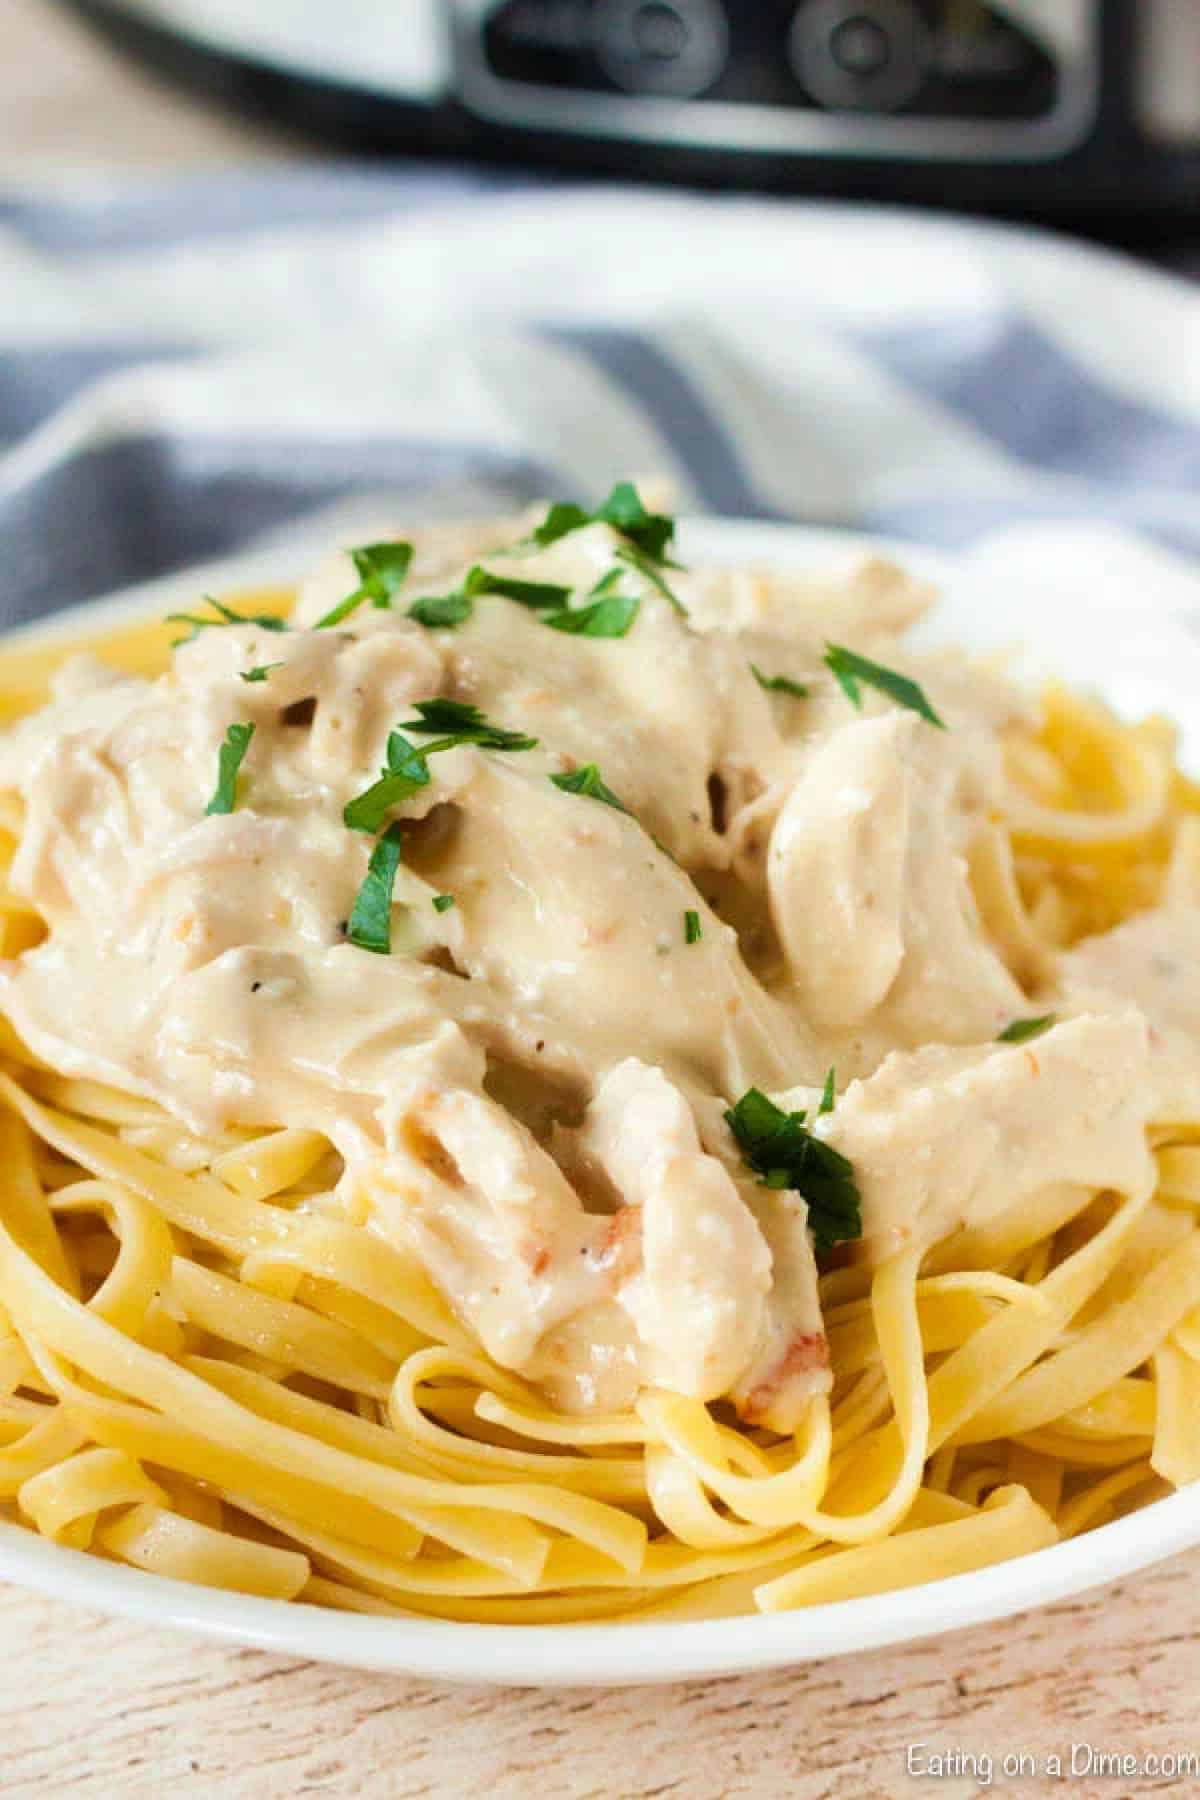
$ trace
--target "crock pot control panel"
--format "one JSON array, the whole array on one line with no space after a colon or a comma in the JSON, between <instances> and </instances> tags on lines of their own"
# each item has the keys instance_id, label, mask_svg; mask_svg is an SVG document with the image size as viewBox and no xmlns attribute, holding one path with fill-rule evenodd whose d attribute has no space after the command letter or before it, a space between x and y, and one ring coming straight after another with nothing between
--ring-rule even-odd
<instances>
[{"instance_id":1,"label":"crock pot control panel","mask_svg":"<svg viewBox=\"0 0 1200 1800\"><path fill-rule=\"evenodd\" d=\"M1057 156L1085 137L1093 124L1098 88L1098 5L1092 0L1009 0L736 0L458 0L454 12L455 85L460 103L483 119L570 134L631 137L705 147L960 159Z\"/></svg>"}]
</instances>

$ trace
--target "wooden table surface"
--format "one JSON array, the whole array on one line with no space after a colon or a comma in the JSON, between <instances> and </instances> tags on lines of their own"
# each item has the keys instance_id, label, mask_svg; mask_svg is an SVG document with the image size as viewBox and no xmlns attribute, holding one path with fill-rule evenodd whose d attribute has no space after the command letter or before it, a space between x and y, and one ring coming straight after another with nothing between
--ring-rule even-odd
<instances>
[{"instance_id":1,"label":"wooden table surface","mask_svg":"<svg viewBox=\"0 0 1200 1800\"><path fill-rule=\"evenodd\" d=\"M909 1774L908 1758L993 1757L992 1787L1011 1795L1067 1790L1117 1800L1126 1793L1200 1793L1200 1779L1146 1773L1150 1756L1200 1755L1200 1552L1071 1604L932 1642L768 1675L651 1690L546 1692L437 1686L310 1665L91 1617L28 1594L0 1587L0 1797L90 1795L119 1800L160 1794L259 1798L317 1793L363 1796L642 1796L886 1796L928 1792L948 1800L982 1791L974 1776ZM286 157L287 141L213 116L122 63L41 0L0 0L0 186L88 166L171 169ZM1068 1775L1073 1744L1078 1768L1098 1753L1133 1756L1141 1774L1051 1778L1045 1759L1057 1752ZM1004 1757L1034 1756L1039 1776L1005 1777Z\"/></svg>"},{"instance_id":2,"label":"wooden table surface","mask_svg":"<svg viewBox=\"0 0 1200 1800\"><path fill-rule=\"evenodd\" d=\"M311 1793L388 1798L487 1794L490 1800L675 1796L682 1800L722 1796L928 1796L951 1800L983 1791L975 1777L909 1774L909 1761L991 1756L994 1789L1009 1796L1066 1791L1113 1800L1128 1794L1200 1792L1200 1780L1155 1774L1149 1759L1200 1755L1200 1556L1193 1553L1109 1589L1012 1621L896 1649L757 1676L652 1689L544 1691L434 1685L310 1664L95 1618L11 1589L0 1590L4 1624L0 1684L0 1796L96 1795L104 1800L155 1800L162 1794L254 1800ZM1074 1749L1076 1769L1101 1755L1135 1757L1138 1775L1067 1777ZM1038 1776L1005 1778L1004 1759L1034 1757ZM1062 1760L1063 1780L1045 1774L1053 1753Z\"/></svg>"}]
</instances>

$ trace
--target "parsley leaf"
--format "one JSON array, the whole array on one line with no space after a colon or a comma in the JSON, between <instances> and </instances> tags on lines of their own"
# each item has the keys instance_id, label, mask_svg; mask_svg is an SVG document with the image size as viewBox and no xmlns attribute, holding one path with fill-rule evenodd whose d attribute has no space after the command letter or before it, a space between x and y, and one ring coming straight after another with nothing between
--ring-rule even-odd
<instances>
[{"instance_id":1,"label":"parsley leaf","mask_svg":"<svg viewBox=\"0 0 1200 1800\"><path fill-rule=\"evenodd\" d=\"M514 601L534 611L561 609L567 605L571 590L562 585L528 581L494 574L480 565L474 565L457 591L443 596L418 599L408 610L408 616L431 628L452 628L466 621L473 613L475 599L481 595L494 594Z\"/></svg>"},{"instance_id":2,"label":"parsley leaf","mask_svg":"<svg viewBox=\"0 0 1200 1800\"><path fill-rule=\"evenodd\" d=\"M435 911L443 913L456 905L455 895L443 893L433 897L432 902Z\"/></svg>"},{"instance_id":3,"label":"parsley leaf","mask_svg":"<svg viewBox=\"0 0 1200 1800\"><path fill-rule=\"evenodd\" d=\"M785 1113L759 1090L751 1087L724 1116L746 1162L768 1188L798 1191L808 1204L810 1225L817 1254L826 1255L836 1243L859 1238L862 1234L861 1199L851 1163L834 1148L806 1130L804 1112Z\"/></svg>"},{"instance_id":4,"label":"parsley leaf","mask_svg":"<svg viewBox=\"0 0 1200 1800\"><path fill-rule=\"evenodd\" d=\"M390 733L387 746L387 765L375 783L348 803L343 810L343 821L349 828L374 834L379 831L388 813L429 783L430 775L425 754L417 749L398 730Z\"/></svg>"},{"instance_id":5,"label":"parsley leaf","mask_svg":"<svg viewBox=\"0 0 1200 1800\"><path fill-rule=\"evenodd\" d=\"M1039 1036L1056 1024L1057 1016L1054 1012L1041 1016L1015 1020L996 1038L997 1043L1014 1044L1023 1043Z\"/></svg>"},{"instance_id":6,"label":"parsley leaf","mask_svg":"<svg viewBox=\"0 0 1200 1800\"><path fill-rule=\"evenodd\" d=\"M527 750L536 747L538 740L525 734L496 726L489 721L475 705L450 699L437 698L414 704L419 717L401 724L400 730L443 735L443 741L424 748L422 754L429 755L435 751L470 743L486 749L509 751Z\"/></svg>"},{"instance_id":7,"label":"parsley leaf","mask_svg":"<svg viewBox=\"0 0 1200 1800\"><path fill-rule=\"evenodd\" d=\"M593 604L574 609L570 607L571 588L557 584L528 581L495 574L477 564L468 573L459 589L447 595L419 598L408 608L408 615L429 628L452 628L466 621L473 614L475 598L485 594L498 594L543 615L544 624L561 632L598 638L619 638L627 634L636 618L641 603L636 597L616 595L613 591L623 572L619 567L610 571L592 590ZM647 570L647 577L665 588L656 572Z\"/></svg>"},{"instance_id":8,"label":"parsley leaf","mask_svg":"<svg viewBox=\"0 0 1200 1800\"><path fill-rule=\"evenodd\" d=\"M701 940L702 932L700 916L697 911L689 909L684 913L684 937L686 945L691 945Z\"/></svg>"},{"instance_id":9,"label":"parsley leaf","mask_svg":"<svg viewBox=\"0 0 1200 1800\"><path fill-rule=\"evenodd\" d=\"M254 723L234 723L229 726L218 754L218 777L216 789L205 810L207 815L221 815L233 813L236 804L238 772L255 731Z\"/></svg>"},{"instance_id":10,"label":"parsley leaf","mask_svg":"<svg viewBox=\"0 0 1200 1800\"><path fill-rule=\"evenodd\" d=\"M376 608L387 610L406 577L413 557L413 544L403 541L376 543L351 550L350 554L361 584L315 623L314 629L328 628L341 622L368 600Z\"/></svg>"},{"instance_id":11,"label":"parsley leaf","mask_svg":"<svg viewBox=\"0 0 1200 1800\"><path fill-rule=\"evenodd\" d=\"M475 597L482 594L497 594L534 610L546 610L560 608L567 604L571 591L569 587L557 584L529 581L495 574L479 565L475 565L469 572L463 584L463 590L468 596Z\"/></svg>"},{"instance_id":12,"label":"parsley leaf","mask_svg":"<svg viewBox=\"0 0 1200 1800\"><path fill-rule=\"evenodd\" d=\"M670 604L677 613L684 617L688 617L688 610L673 591L658 570L649 559L635 548L623 546L617 549L616 555L633 568L659 592Z\"/></svg>"},{"instance_id":13,"label":"parsley leaf","mask_svg":"<svg viewBox=\"0 0 1200 1800\"><path fill-rule=\"evenodd\" d=\"M398 728L389 733L386 751L386 768L384 773L410 780L416 786L425 786L429 778L425 761L428 751L418 749L403 736Z\"/></svg>"},{"instance_id":14,"label":"parsley leaf","mask_svg":"<svg viewBox=\"0 0 1200 1800\"><path fill-rule=\"evenodd\" d=\"M430 782L428 759L433 754L469 743L496 750L523 750L533 748L538 740L493 726L476 707L447 699L416 703L417 719L407 721L388 735L387 764L377 781L345 805L342 819L349 828L375 834L390 811ZM407 730L448 733L435 742L417 748L403 734Z\"/></svg>"},{"instance_id":15,"label":"parsley leaf","mask_svg":"<svg viewBox=\"0 0 1200 1800\"><path fill-rule=\"evenodd\" d=\"M336 626L358 609L369 597L364 587L360 586L316 621L314 629L324 629Z\"/></svg>"},{"instance_id":16,"label":"parsley leaf","mask_svg":"<svg viewBox=\"0 0 1200 1800\"><path fill-rule=\"evenodd\" d=\"M407 608L407 616L430 629L454 628L468 620L474 611L474 600L464 590L439 596L428 596L417 599Z\"/></svg>"},{"instance_id":17,"label":"parsley leaf","mask_svg":"<svg viewBox=\"0 0 1200 1800\"><path fill-rule=\"evenodd\" d=\"M240 679L247 683L256 683L265 681L272 670L284 665L280 661L264 665L257 665L246 671L239 672Z\"/></svg>"},{"instance_id":18,"label":"parsley leaf","mask_svg":"<svg viewBox=\"0 0 1200 1800\"><path fill-rule=\"evenodd\" d=\"M413 545L406 541L390 541L377 543L352 550L351 556L362 585L374 606L386 610L406 578L413 558Z\"/></svg>"},{"instance_id":19,"label":"parsley leaf","mask_svg":"<svg viewBox=\"0 0 1200 1800\"><path fill-rule=\"evenodd\" d=\"M860 682L873 687L906 708L915 712L936 728L945 729L944 723L928 700L919 684L897 672L876 663L843 646L827 643L824 661L855 708L861 707Z\"/></svg>"},{"instance_id":20,"label":"parsley leaf","mask_svg":"<svg viewBox=\"0 0 1200 1800\"><path fill-rule=\"evenodd\" d=\"M202 629L236 625L251 624L268 631L280 632L288 630L287 621L272 615L252 614L240 614L213 596L204 596L204 603L214 609L218 616L214 619L187 613L172 613L166 616L168 622L188 623L192 628L186 637L175 641L172 648L177 648L192 641Z\"/></svg>"},{"instance_id":21,"label":"parsley leaf","mask_svg":"<svg viewBox=\"0 0 1200 1800\"><path fill-rule=\"evenodd\" d=\"M625 571L619 567L614 567L601 577L589 591L590 597L598 597L613 592L620 583Z\"/></svg>"},{"instance_id":22,"label":"parsley leaf","mask_svg":"<svg viewBox=\"0 0 1200 1800\"><path fill-rule=\"evenodd\" d=\"M833 1112L836 1096L836 1078L834 1069L832 1065L827 1072L820 1102L819 1101L817 1116L820 1117Z\"/></svg>"},{"instance_id":23,"label":"parsley leaf","mask_svg":"<svg viewBox=\"0 0 1200 1800\"><path fill-rule=\"evenodd\" d=\"M594 522L596 517L574 503L556 503L550 507L544 520L532 533L532 540L544 548L565 536Z\"/></svg>"},{"instance_id":24,"label":"parsley leaf","mask_svg":"<svg viewBox=\"0 0 1200 1800\"><path fill-rule=\"evenodd\" d=\"M675 521L666 515L649 513L632 483L619 481L599 508L590 513L570 502L552 505L541 525L532 532L530 540L545 548L568 534L594 523L606 523L625 540L615 553L654 586L683 617L688 612L660 573L662 567L679 568L667 554L675 535ZM607 592L614 583L611 573L596 585L595 594Z\"/></svg>"},{"instance_id":25,"label":"parsley leaf","mask_svg":"<svg viewBox=\"0 0 1200 1800\"><path fill-rule=\"evenodd\" d=\"M347 938L362 949L381 954L390 952L390 920L394 883L402 855L403 842L400 825L394 822L375 845L369 862L367 874L360 887L347 926Z\"/></svg>"},{"instance_id":26,"label":"parsley leaf","mask_svg":"<svg viewBox=\"0 0 1200 1800\"><path fill-rule=\"evenodd\" d=\"M622 638L629 632L638 614L641 601L636 597L610 593L588 605L576 609L565 608L545 616L543 624L561 632L597 638Z\"/></svg>"},{"instance_id":27,"label":"parsley leaf","mask_svg":"<svg viewBox=\"0 0 1200 1800\"><path fill-rule=\"evenodd\" d=\"M805 685L797 682L786 676L778 676L768 677L752 662L750 668L758 684L764 691L784 693L796 698L807 698L811 690Z\"/></svg>"},{"instance_id":28,"label":"parsley leaf","mask_svg":"<svg viewBox=\"0 0 1200 1800\"><path fill-rule=\"evenodd\" d=\"M648 513L633 483L621 482L615 485L607 499L594 515L596 520L607 523L624 536L647 557L657 562L667 561L666 552L675 535L675 521L666 515Z\"/></svg>"},{"instance_id":29,"label":"parsley leaf","mask_svg":"<svg viewBox=\"0 0 1200 1800\"><path fill-rule=\"evenodd\" d=\"M591 513L572 503L558 503L551 506L543 522L532 532L532 540L544 547L575 531L594 523L606 523L626 539L632 547L654 563L667 563L667 551L675 536L675 521L666 515L650 513L646 508L633 484L627 481L617 483L601 506Z\"/></svg>"},{"instance_id":30,"label":"parsley leaf","mask_svg":"<svg viewBox=\"0 0 1200 1800\"><path fill-rule=\"evenodd\" d=\"M589 763L568 774L550 775L550 781L563 792L583 795L600 801L624 813L629 811L602 779L597 765Z\"/></svg>"}]
</instances>

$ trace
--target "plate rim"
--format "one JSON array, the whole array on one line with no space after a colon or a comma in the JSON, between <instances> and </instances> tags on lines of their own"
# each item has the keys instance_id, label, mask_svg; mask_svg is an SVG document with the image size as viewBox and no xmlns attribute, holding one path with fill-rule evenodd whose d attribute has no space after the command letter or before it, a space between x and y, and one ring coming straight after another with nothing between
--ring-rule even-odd
<instances>
[{"instance_id":1,"label":"plate rim","mask_svg":"<svg viewBox=\"0 0 1200 1800\"><path fill-rule=\"evenodd\" d=\"M125 1619L282 1654L378 1672L491 1686L556 1687L650 1685L781 1668L828 1657L860 1653L996 1622L1104 1585L1200 1544L1200 1489L1197 1483L1076 1538L972 1571L915 1587L773 1614L750 1614L721 1619L521 1625L482 1624L425 1617L381 1618L196 1586L115 1563L43 1539L25 1526L0 1520L0 1579L66 1603ZM815 567L868 553L900 555L908 568L928 579L949 580L964 558L893 537L767 521L681 519L683 545L719 561L769 551L792 568ZM303 528L296 538L169 574L3 633L0 644L51 642L83 621L114 623L170 606L180 594L213 585L292 580L312 560L313 534ZM326 519L322 541L337 539L337 521Z\"/></svg>"},{"instance_id":2,"label":"plate rim","mask_svg":"<svg viewBox=\"0 0 1200 1800\"><path fill-rule=\"evenodd\" d=\"M57 1600L128 1620L301 1658L384 1673L489 1686L571 1687L653 1685L761 1671L915 1642L1013 1617L1109 1584L1200 1543L1200 1488L1182 1489L1110 1524L1044 1549L920 1586L784 1612L705 1620L510 1625L413 1618L381 1618L202 1587L127 1567L48 1541L19 1525L0 1521L0 1578Z\"/></svg>"}]
</instances>

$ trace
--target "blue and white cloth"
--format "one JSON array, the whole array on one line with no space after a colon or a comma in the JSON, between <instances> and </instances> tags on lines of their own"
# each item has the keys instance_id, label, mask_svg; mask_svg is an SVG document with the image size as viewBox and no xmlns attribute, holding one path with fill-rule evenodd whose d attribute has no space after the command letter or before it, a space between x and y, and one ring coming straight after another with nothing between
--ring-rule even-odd
<instances>
[{"instance_id":1,"label":"blue and white cloth","mask_svg":"<svg viewBox=\"0 0 1200 1800\"><path fill-rule=\"evenodd\" d=\"M663 473L674 481L682 509L847 526L956 549L1011 525L1125 528L1189 557L1200 555L1200 288L1049 234L885 210L512 180L453 170L333 166L0 197L0 627L243 547L351 495L401 514L502 507L543 494L596 496L621 474Z\"/></svg>"}]
</instances>

